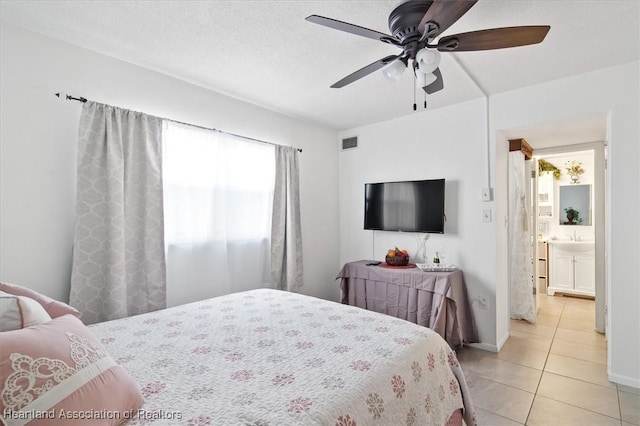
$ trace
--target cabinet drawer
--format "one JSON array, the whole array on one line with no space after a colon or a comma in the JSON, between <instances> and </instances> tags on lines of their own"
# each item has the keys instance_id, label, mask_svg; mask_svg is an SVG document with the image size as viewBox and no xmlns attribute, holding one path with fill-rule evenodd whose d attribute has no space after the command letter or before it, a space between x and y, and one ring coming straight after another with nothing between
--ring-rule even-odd
<instances>
[{"instance_id":1,"label":"cabinet drawer","mask_svg":"<svg viewBox=\"0 0 640 426\"><path fill-rule=\"evenodd\" d=\"M537 246L538 258L541 259L547 259L548 257L547 244L546 242L537 242Z\"/></svg>"},{"instance_id":2,"label":"cabinet drawer","mask_svg":"<svg viewBox=\"0 0 640 426\"><path fill-rule=\"evenodd\" d=\"M543 294L546 293L547 289L547 278L545 277L539 277L538 280L538 291Z\"/></svg>"},{"instance_id":3,"label":"cabinet drawer","mask_svg":"<svg viewBox=\"0 0 640 426\"><path fill-rule=\"evenodd\" d=\"M541 277L546 277L547 275L547 261L543 259L539 259L538 262L538 276Z\"/></svg>"}]
</instances>

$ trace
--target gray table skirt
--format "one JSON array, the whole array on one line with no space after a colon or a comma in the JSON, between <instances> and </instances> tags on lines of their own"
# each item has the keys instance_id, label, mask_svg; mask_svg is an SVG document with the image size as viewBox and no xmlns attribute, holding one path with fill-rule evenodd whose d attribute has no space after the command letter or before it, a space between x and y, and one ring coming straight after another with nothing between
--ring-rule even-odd
<instances>
[{"instance_id":1,"label":"gray table skirt","mask_svg":"<svg viewBox=\"0 0 640 426\"><path fill-rule=\"evenodd\" d=\"M400 318L432 329L442 336L453 349L468 343L475 343L479 341L471 307L468 299L462 271L458 270L451 272L424 272L417 268L406 269L386 268L379 266L367 266L368 260L346 263L339 273L337 278L341 279L342 303L351 305Z\"/></svg>"}]
</instances>

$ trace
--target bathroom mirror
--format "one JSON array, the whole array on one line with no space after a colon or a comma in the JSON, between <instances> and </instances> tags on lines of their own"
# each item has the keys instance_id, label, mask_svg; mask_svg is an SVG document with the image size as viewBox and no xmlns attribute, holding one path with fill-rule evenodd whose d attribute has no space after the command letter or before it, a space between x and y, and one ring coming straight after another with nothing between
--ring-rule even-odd
<instances>
[{"instance_id":1,"label":"bathroom mirror","mask_svg":"<svg viewBox=\"0 0 640 426\"><path fill-rule=\"evenodd\" d=\"M559 225L574 225L591 226L591 185L565 185L560 187L559 196Z\"/></svg>"}]
</instances>

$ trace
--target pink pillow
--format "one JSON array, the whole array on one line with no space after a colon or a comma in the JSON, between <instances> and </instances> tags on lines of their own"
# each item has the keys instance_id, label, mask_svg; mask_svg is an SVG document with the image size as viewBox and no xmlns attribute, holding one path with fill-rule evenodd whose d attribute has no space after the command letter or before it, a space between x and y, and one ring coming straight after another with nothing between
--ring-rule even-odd
<instances>
[{"instance_id":1,"label":"pink pillow","mask_svg":"<svg viewBox=\"0 0 640 426\"><path fill-rule=\"evenodd\" d=\"M0 332L15 330L47 322L51 320L51 318L42 306L34 300L25 296L16 296L0 291Z\"/></svg>"},{"instance_id":2,"label":"pink pillow","mask_svg":"<svg viewBox=\"0 0 640 426\"><path fill-rule=\"evenodd\" d=\"M19 296L25 296L35 300L42 305L49 315L53 318L68 314L70 314L80 318L82 314L74 308L62 302L55 300L28 288L12 284L4 283L0 283L0 291Z\"/></svg>"},{"instance_id":3,"label":"pink pillow","mask_svg":"<svg viewBox=\"0 0 640 426\"><path fill-rule=\"evenodd\" d=\"M41 413L40 418L30 421L29 426L46 425L74 425L85 424L111 426L121 424L141 407L143 399L140 389L122 366L117 365L89 330L80 320L71 315L66 315L42 324L18 330L3 332L0 336L0 381L3 385L0 400L0 419L13 422L30 413ZM94 417L108 417L86 419L92 412ZM100 413L109 413L109 416L100 416ZM86 416L79 420L78 415Z\"/></svg>"}]
</instances>

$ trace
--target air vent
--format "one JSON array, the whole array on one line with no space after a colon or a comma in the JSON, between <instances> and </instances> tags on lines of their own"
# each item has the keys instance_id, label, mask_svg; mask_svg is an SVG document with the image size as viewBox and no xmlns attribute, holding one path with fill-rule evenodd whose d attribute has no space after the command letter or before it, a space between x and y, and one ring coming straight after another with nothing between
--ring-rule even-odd
<instances>
[{"instance_id":1,"label":"air vent","mask_svg":"<svg viewBox=\"0 0 640 426\"><path fill-rule=\"evenodd\" d=\"M351 138L346 138L342 140L342 148L343 150L357 148L357 137L349 137Z\"/></svg>"}]
</instances>

